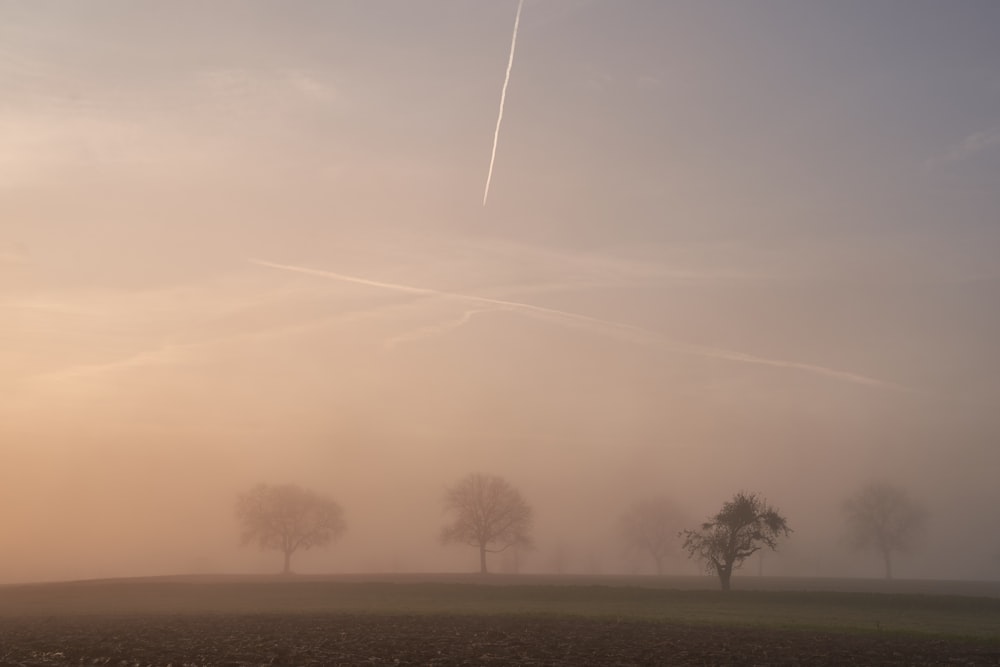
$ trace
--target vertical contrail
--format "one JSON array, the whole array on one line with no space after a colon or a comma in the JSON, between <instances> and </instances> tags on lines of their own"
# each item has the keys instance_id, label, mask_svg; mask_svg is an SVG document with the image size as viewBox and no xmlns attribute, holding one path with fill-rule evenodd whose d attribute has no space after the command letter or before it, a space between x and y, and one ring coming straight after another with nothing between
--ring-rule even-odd
<instances>
[{"instance_id":1,"label":"vertical contrail","mask_svg":"<svg viewBox=\"0 0 1000 667\"><path fill-rule=\"evenodd\" d=\"M483 205L485 207L487 201L494 165L500 128L503 115L506 94L513 62L520 16L523 4L523 0L519 0L516 13L512 35L511 45L507 67L501 93L498 116L494 136L487 178L484 192Z\"/></svg>"}]
</instances>

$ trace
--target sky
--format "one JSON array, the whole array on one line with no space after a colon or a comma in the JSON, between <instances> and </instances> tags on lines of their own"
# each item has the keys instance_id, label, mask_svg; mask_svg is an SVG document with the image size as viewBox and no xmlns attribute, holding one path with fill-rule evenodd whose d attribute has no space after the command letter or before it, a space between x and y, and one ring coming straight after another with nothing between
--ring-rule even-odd
<instances>
[{"instance_id":1,"label":"sky","mask_svg":"<svg viewBox=\"0 0 1000 667\"><path fill-rule=\"evenodd\" d=\"M295 557L301 572L435 572L476 570L475 550L439 544L444 489L471 471L503 475L535 506L535 549L518 560L524 571L643 572L652 566L622 552L616 519L636 499L665 494L696 526L738 490L758 491L785 514L795 533L766 563L767 573L800 576L881 576L878 555L851 552L843 537L842 501L872 479L897 484L926 506L930 519L924 541L894 567L901 578L1000 579L996 473L1000 463L1000 46L1000 4L992 1L524 0L486 206L483 199L517 1L299 0L292 2L0 1L0 582L204 572L267 572L280 568L280 555L240 547L234 500L256 483L293 482L328 495L343 505L349 530L334 547ZM677 550L671 571L698 572Z\"/></svg>"}]
</instances>

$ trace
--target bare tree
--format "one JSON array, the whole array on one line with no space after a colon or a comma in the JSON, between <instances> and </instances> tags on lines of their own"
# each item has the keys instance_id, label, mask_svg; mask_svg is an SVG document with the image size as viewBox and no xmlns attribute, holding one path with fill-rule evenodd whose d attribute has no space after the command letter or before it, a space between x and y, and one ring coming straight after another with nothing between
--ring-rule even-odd
<instances>
[{"instance_id":1,"label":"bare tree","mask_svg":"<svg viewBox=\"0 0 1000 667\"><path fill-rule=\"evenodd\" d=\"M779 536L788 536L791 531L785 518L756 494L741 491L723 505L722 509L709 521L705 522L698 530L685 530L681 534L685 537L683 547L691 558L696 558L703 563L707 571L717 573L723 591L728 591L731 587L730 581L733 570L741 565L744 560L764 547L775 550Z\"/></svg>"},{"instance_id":2,"label":"bare tree","mask_svg":"<svg viewBox=\"0 0 1000 667\"><path fill-rule=\"evenodd\" d=\"M898 552L905 552L912 548L925 527L927 516L926 511L909 497L904 490L883 482L874 482L865 486L845 502L843 507L848 527L850 543L857 549L876 548L882 556L885 568L885 579L892 579L892 554Z\"/></svg>"},{"instance_id":3,"label":"bare tree","mask_svg":"<svg viewBox=\"0 0 1000 667\"><path fill-rule=\"evenodd\" d=\"M453 514L453 521L442 530L441 538L444 543L461 543L478 548L480 556L480 573L487 574L487 553L501 552L509 548L529 548L532 542L529 534L532 522L532 510L518 490L501 477L476 473L467 476L447 490L444 503L446 512Z\"/></svg>"},{"instance_id":4,"label":"bare tree","mask_svg":"<svg viewBox=\"0 0 1000 667\"><path fill-rule=\"evenodd\" d=\"M644 499L634 502L620 517L619 526L622 539L628 549L648 554L654 561L657 574L662 575L664 571L664 562L668 554L674 549L680 523L680 514L674 504L667 497L659 496L652 498Z\"/></svg>"},{"instance_id":5,"label":"bare tree","mask_svg":"<svg viewBox=\"0 0 1000 667\"><path fill-rule=\"evenodd\" d=\"M259 484L248 492L240 496L237 503L237 516L241 526L243 545L256 541L261 549L280 550L284 555L283 573L291 574L291 557L297 551L323 546L340 537L346 528L341 507L332 500L309 490L290 484L275 485Z\"/></svg>"}]
</instances>

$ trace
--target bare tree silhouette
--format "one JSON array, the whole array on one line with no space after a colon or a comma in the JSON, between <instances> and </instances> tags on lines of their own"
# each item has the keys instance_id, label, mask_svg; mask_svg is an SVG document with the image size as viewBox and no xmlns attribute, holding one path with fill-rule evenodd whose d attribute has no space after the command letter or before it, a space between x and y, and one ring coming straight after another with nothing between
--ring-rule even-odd
<instances>
[{"instance_id":1,"label":"bare tree silhouette","mask_svg":"<svg viewBox=\"0 0 1000 667\"><path fill-rule=\"evenodd\" d=\"M487 574L487 553L501 552L511 547L520 548L530 547L532 543L529 533L531 528L533 511L518 490L501 477L475 473L467 476L447 490L444 504L445 510L453 515L453 521L442 530L441 538L444 543L460 543L475 547L480 551L480 573Z\"/></svg>"},{"instance_id":2,"label":"bare tree silhouette","mask_svg":"<svg viewBox=\"0 0 1000 667\"><path fill-rule=\"evenodd\" d=\"M309 490L290 484L275 485L259 484L248 492L240 496L237 503L237 516L241 527L243 544L256 542L261 549L280 550L284 556L283 574L291 574L291 557L297 551L326 545L340 537L346 528L341 507L332 500Z\"/></svg>"},{"instance_id":3,"label":"bare tree silhouette","mask_svg":"<svg viewBox=\"0 0 1000 667\"><path fill-rule=\"evenodd\" d=\"M627 548L647 554L654 560L657 574L662 575L664 571L664 559L676 546L677 537L681 522L680 513L674 504L664 496L637 500L620 516L619 525L621 537Z\"/></svg>"},{"instance_id":4,"label":"bare tree silhouette","mask_svg":"<svg viewBox=\"0 0 1000 667\"><path fill-rule=\"evenodd\" d=\"M851 545L859 549L877 548L883 559L886 580L892 579L892 555L912 549L925 527L928 513L910 498L904 490L884 482L874 482L865 486L845 502L843 507L846 517Z\"/></svg>"}]
</instances>

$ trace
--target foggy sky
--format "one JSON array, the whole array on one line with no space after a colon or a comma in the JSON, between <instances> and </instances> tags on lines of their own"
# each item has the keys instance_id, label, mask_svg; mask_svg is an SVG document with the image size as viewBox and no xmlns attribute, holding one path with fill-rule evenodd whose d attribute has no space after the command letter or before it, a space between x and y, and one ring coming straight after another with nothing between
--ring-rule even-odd
<instances>
[{"instance_id":1,"label":"foggy sky","mask_svg":"<svg viewBox=\"0 0 1000 667\"><path fill-rule=\"evenodd\" d=\"M344 507L349 531L334 547L294 558L300 572L472 571L475 553L438 544L444 488L471 471L504 475L535 506L537 550L521 557L524 571L651 571L623 554L615 533L616 517L637 497L667 494L697 523L740 488L760 492L786 515L795 533L765 564L769 575L880 576L878 558L846 549L839 505L869 479L885 479L907 489L930 510L929 534L920 550L896 563L898 577L1000 577L996 471L1000 465L1000 221L1000 5L994 2L886 2L525 0L487 207L481 202L516 1L88 2L6 2L0 8L0 582L171 573L276 571L281 557L238 547L235 496L258 482L294 482L332 496ZM678 555L672 572L698 571Z\"/></svg>"}]
</instances>

